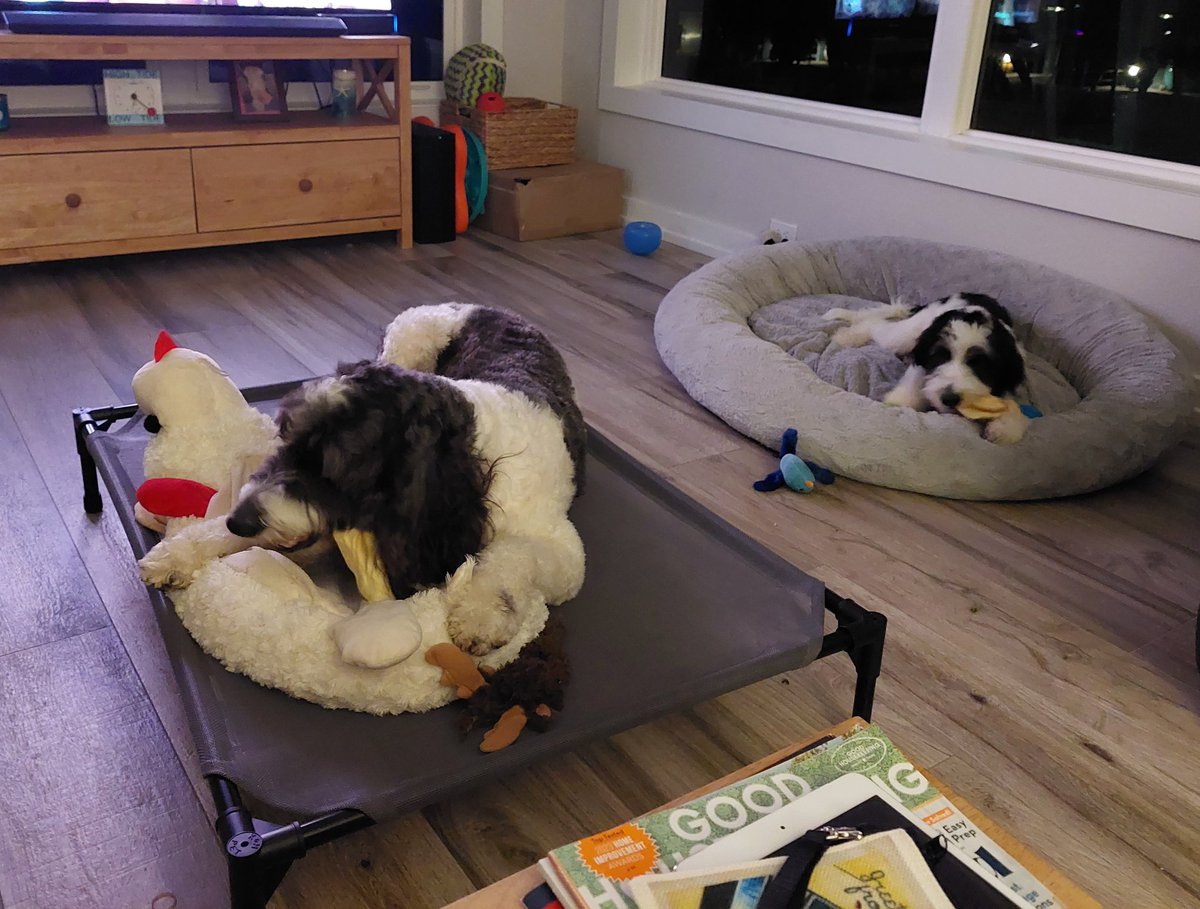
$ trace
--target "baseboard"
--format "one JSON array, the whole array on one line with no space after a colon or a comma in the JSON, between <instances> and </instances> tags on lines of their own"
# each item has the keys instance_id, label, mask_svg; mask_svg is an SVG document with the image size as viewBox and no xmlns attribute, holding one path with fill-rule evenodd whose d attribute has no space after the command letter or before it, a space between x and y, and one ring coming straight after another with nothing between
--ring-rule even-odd
<instances>
[{"instance_id":1,"label":"baseboard","mask_svg":"<svg viewBox=\"0 0 1200 909\"><path fill-rule=\"evenodd\" d=\"M643 220L656 222L663 230L664 239L684 248L710 256L718 256L757 245L760 241L753 233L718 222L711 221L646 200L631 196L626 198L626 221Z\"/></svg>"}]
</instances>

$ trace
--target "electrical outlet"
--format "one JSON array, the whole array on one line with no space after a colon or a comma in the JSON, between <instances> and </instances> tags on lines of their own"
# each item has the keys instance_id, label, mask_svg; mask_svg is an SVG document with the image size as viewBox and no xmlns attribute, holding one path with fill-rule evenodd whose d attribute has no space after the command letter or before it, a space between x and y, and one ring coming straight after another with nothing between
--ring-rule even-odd
<instances>
[{"instance_id":1,"label":"electrical outlet","mask_svg":"<svg viewBox=\"0 0 1200 909\"><path fill-rule=\"evenodd\" d=\"M795 242L798 236L798 229L797 225L773 218L770 223L770 231L778 235L783 242Z\"/></svg>"}]
</instances>

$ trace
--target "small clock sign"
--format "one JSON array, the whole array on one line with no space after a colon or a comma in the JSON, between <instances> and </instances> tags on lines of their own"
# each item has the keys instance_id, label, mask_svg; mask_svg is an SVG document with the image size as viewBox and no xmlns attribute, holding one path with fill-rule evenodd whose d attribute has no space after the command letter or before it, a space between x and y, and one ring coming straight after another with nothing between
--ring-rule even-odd
<instances>
[{"instance_id":1,"label":"small clock sign","mask_svg":"<svg viewBox=\"0 0 1200 909\"><path fill-rule=\"evenodd\" d=\"M104 69L103 74L108 125L159 125L164 124L161 80L159 71L129 69Z\"/></svg>"}]
</instances>

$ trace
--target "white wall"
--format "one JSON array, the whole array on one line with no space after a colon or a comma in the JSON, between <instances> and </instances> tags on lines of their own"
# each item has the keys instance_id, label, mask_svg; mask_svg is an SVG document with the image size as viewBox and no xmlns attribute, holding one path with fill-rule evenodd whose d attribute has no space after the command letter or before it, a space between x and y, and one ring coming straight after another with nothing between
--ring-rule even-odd
<instances>
[{"instance_id":1,"label":"white wall","mask_svg":"<svg viewBox=\"0 0 1200 909\"><path fill-rule=\"evenodd\" d=\"M580 108L580 153L627 169L628 215L658 221L671 239L712 254L754 244L772 217L798 224L800 239L833 239L887 233L996 249L1039 262L1119 291L1152 315L1200 365L1200 243L937 184L597 110L603 0L569 0L565 24L564 89L565 102Z\"/></svg>"},{"instance_id":2,"label":"white wall","mask_svg":"<svg viewBox=\"0 0 1200 909\"><path fill-rule=\"evenodd\" d=\"M535 97L559 103L563 101L564 45L567 0L482 0L486 11L494 12L493 27L484 29L484 40L491 38L504 55L508 64L506 94L515 97Z\"/></svg>"}]
</instances>

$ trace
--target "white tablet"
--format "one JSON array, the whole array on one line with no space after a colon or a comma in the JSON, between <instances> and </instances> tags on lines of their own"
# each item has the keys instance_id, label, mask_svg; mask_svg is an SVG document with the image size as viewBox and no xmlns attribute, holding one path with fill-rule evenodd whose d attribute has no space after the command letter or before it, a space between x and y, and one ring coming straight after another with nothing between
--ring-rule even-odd
<instances>
[{"instance_id":1,"label":"white tablet","mask_svg":"<svg viewBox=\"0 0 1200 909\"><path fill-rule=\"evenodd\" d=\"M871 797L879 796L911 818L906 809L864 775L851 773L826 784L764 817L720 839L682 861L675 870L685 871L721 868L763 858L794 841L807 832L852 809Z\"/></svg>"}]
</instances>

